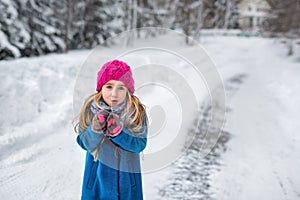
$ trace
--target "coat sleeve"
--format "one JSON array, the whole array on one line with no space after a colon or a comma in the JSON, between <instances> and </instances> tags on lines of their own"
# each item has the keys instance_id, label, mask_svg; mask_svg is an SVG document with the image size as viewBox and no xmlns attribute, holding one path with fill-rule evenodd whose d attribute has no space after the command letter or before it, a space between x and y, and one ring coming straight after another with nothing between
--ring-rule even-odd
<instances>
[{"instance_id":1,"label":"coat sleeve","mask_svg":"<svg viewBox=\"0 0 300 200\"><path fill-rule=\"evenodd\" d=\"M104 137L105 137L103 133L96 133L91 130L91 125L89 125L86 130L79 135L77 137L77 142L81 147L89 152L92 152L97 146L103 138Z\"/></svg>"},{"instance_id":2,"label":"coat sleeve","mask_svg":"<svg viewBox=\"0 0 300 200\"><path fill-rule=\"evenodd\" d=\"M138 153L144 150L146 146L147 142L148 127L146 118L145 116L143 124L142 131L143 132L139 133L139 136L136 136L127 129L125 128L123 128L122 132L117 136L110 139L113 143L125 150L136 153Z\"/></svg>"}]
</instances>

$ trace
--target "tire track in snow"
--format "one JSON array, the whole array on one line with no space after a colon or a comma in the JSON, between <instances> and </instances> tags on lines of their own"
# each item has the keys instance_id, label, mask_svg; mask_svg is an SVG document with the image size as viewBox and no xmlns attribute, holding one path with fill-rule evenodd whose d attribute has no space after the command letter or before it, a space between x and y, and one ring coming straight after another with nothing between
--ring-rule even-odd
<instances>
[{"instance_id":1,"label":"tire track in snow","mask_svg":"<svg viewBox=\"0 0 300 200\"><path fill-rule=\"evenodd\" d=\"M187 200L210 199L214 199L214 193L209 189L213 186L210 180L210 175L220 170L221 170L222 162L220 158L227 148L226 144L230 138L230 133L223 129L218 139L216 144L212 149L210 153L204 157L201 156L200 147L207 141L203 141L206 131L210 124L210 116L211 108L208 103L204 103L200 112L200 117L201 121L192 144L186 151L184 156L181 157L174 165L174 172L165 184L158 189L159 199L181 199ZM229 99L234 95L247 76L244 74L237 74L225 82L226 97ZM219 129L215 127L211 127L206 134L211 135L219 134L212 131ZM230 112L230 107L226 107L227 112ZM216 120L222 120L223 115ZM196 123L199 120L195 120ZM188 134L195 135L190 133Z\"/></svg>"}]
</instances>

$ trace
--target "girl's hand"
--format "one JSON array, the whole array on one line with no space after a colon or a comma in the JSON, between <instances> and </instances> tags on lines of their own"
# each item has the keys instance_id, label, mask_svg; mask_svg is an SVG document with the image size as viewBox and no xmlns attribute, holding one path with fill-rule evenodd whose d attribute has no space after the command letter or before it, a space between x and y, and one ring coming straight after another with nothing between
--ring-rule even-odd
<instances>
[{"instance_id":1,"label":"girl's hand","mask_svg":"<svg viewBox=\"0 0 300 200\"><path fill-rule=\"evenodd\" d=\"M121 132L123 128L123 123L120 118L119 115L118 115L114 113L110 113L108 117L107 118L107 122L108 136L113 137L114 137L121 133Z\"/></svg>"},{"instance_id":2,"label":"girl's hand","mask_svg":"<svg viewBox=\"0 0 300 200\"><path fill-rule=\"evenodd\" d=\"M101 132L106 130L107 123L106 120L109 114L109 112L103 109L99 113L95 114L92 120L92 125L91 127L92 131L96 132L97 133L101 133Z\"/></svg>"}]
</instances>

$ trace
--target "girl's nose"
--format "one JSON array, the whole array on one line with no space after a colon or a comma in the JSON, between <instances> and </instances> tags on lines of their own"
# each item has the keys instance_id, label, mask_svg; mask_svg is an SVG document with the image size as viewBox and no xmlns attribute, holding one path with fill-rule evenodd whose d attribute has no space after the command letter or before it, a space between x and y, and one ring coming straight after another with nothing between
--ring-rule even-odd
<instances>
[{"instance_id":1,"label":"girl's nose","mask_svg":"<svg viewBox=\"0 0 300 200\"><path fill-rule=\"evenodd\" d=\"M112 96L116 97L117 95L117 88L114 87L112 91Z\"/></svg>"}]
</instances>

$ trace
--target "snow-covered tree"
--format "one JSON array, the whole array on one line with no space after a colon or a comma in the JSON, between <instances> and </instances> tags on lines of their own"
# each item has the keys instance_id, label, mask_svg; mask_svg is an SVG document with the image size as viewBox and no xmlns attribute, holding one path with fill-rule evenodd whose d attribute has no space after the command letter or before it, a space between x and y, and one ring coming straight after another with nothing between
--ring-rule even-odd
<instances>
[{"instance_id":1,"label":"snow-covered tree","mask_svg":"<svg viewBox=\"0 0 300 200\"><path fill-rule=\"evenodd\" d=\"M222 28L226 29L231 28L237 28L238 22L238 17L237 6L240 0L213 0L215 1L207 0L175 0L176 10L176 14L175 27L183 30L183 32L186 36L186 43L189 44L189 36L191 36L198 41L201 33L201 29L206 28Z\"/></svg>"},{"instance_id":2,"label":"snow-covered tree","mask_svg":"<svg viewBox=\"0 0 300 200\"><path fill-rule=\"evenodd\" d=\"M28 56L33 55L39 55L51 52L61 52L65 48L65 44L63 39L64 31L64 21L65 5L63 2L52 0L28 0L26 1L16 0L18 5L18 11L20 20L24 25L28 31L30 35L30 42L26 44L26 48L22 51L22 55Z\"/></svg>"},{"instance_id":3,"label":"snow-covered tree","mask_svg":"<svg viewBox=\"0 0 300 200\"><path fill-rule=\"evenodd\" d=\"M213 8L214 14L214 20L213 18L215 28L222 28L226 29L231 28L236 28L238 24L238 9L237 7L240 0L215 0L214 5L214 10Z\"/></svg>"},{"instance_id":4,"label":"snow-covered tree","mask_svg":"<svg viewBox=\"0 0 300 200\"><path fill-rule=\"evenodd\" d=\"M149 1L151 0L138 0L137 15L137 28L146 27L170 27L171 24L167 22L168 13L170 6L172 2L165 0Z\"/></svg>"},{"instance_id":5,"label":"snow-covered tree","mask_svg":"<svg viewBox=\"0 0 300 200\"><path fill-rule=\"evenodd\" d=\"M264 27L265 30L276 34L283 37L286 37L288 41L287 46L288 44L288 55L292 55L294 52L293 44L295 39L300 37L300 0L287 0L283 1L277 0L268 0L268 1L272 8L270 15L273 16L268 19L267 20Z\"/></svg>"},{"instance_id":6,"label":"snow-covered tree","mask_svg":"<svg viewBox=\"0 0 300 200\"><path fill-rule=\"evenodd\" d=\"M80 2L80 1L76 4L76 8L78 8L73 15L72 22L73 20L72 27L76 27L72 32L73 41L72 43L72 47L83 48L91 48L99 44L104 42L108 38L115 35L123 30L122 24L123 16L122 10L120 9L121 1L97 0L93 1L86 1Z\"/></svg>"},{"instance_id":7,"label":"snow-covered tree","mask_svg":"<svg viewBox=\"0 0 300 200\"><path fill-rule=\"evenodd\" d=\"M177 28L181 28L186 36L186 44L189 44L189 36L193 36L197 39L199 36L200 30L205 27L206 27L210 12L211 12L209 4L210 5L211 5L211 1L207 0L178 0L176 5L176 14L175 27Z\"/></svg>"},{"instance_id":8,"label":"snow-covered tree","mask_svg":"<svg viewBox=\"0 0 300 200\"><path fill-rule=\"evenodd\" d=\"M236 3L240 0L157 0L155 1L147 0L65 0L61 1L53 0L2 0L0 3L0 20L1 24L0 29L0 59L12 57L39 55L52 52L64 52L70 49L75 49L92 48L101 43L106 45L107 39L125 30L127 31L138 28L147 27L162 27L176 29L182 29L186 36L186 43L190 42L188 37L191 36L198 39L202 28L234 28L237 17L235 15ZM127 40L128 46L132 43L135 36L129 36ZM154 31L145 35L146 37L159 34ZM137 38L141 36L138 30Z\"/></svg>"},{"instance_id":9,"label":"snow-covered tree","mask_svg":"<svg viewBox=\"0 0 300 200\"><path fill-rule=\"evenodd\" d=\"M155 1L145 0L138 0L137 3L137 7L132 8L137 10L136 15L137 19L132 21L136 21L136 27L133 28L152 27L157 27L170 28L173 23L174 23L175 15L174 9L172 9L172 5L174 5L174 1L170 0L159 0ZM155 31L151 31L149 28L149 30L146 34L145 37L154 36L161 33ZM140 37L139 31L138 29L138 33L137 37Z\"/></svg>"},{"instance_id":10,"label":"snow-covered tree","mask_svg":"<svg viewBox=\"0 0 300 200\"><path fill-rule=\"evenodd\" d=\"M241 0L226 0L226 7L225 16L225 20L223 28L230 29L239 27L238 26L238 20L239 16L238 9L238 4L239 4Z\"/></svg>"},{"instance_id":11,"label":"snow-covered tree","mask_svg":"<svg viewBox=\"0 0 300 200\"><path fill-rule=\"evenodd\" d=\"M12 58L19 57L21 56L21 52L29 41L30 39L30 35L28 31L20 20L16 3L13 1L6 0L6 1L2 0L4 1L0 1L0 60L1 60L5 58Z\"/></svg>"},{"instance_id":12,"label":"snow-covered tree","mask_svg":"<svg viewBox=\"0 0 300 200\"><path fill-rule=\"evenodd\" d=\"M84 48L85 35L84 34L85 27L86 21L85 23L86 8L87 0L73 0L69 9L71 9L70 14L70 23L69 21L70 30L68 34L69 44L69 49L79 49Z\"/></svg>"}]
</instances>

